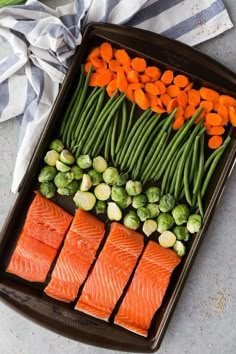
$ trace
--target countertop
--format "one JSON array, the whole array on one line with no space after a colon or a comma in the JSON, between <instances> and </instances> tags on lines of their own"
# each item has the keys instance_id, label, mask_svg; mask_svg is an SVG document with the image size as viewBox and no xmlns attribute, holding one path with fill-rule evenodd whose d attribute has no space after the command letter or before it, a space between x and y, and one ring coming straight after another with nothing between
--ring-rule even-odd
<instances>
[{"instance_id":1,"label":"countertop","mask_svg":"<svg viewBox=\"0 0 236 354\"><path fill-rule=\"evenodd\" d=\"M231 354L236 353L236 333L235 329L236 317L236 243L234 239L236 235L236 168L234 170L228 181L224 192L210 226L206 234L171 321L161 347L158 353L163 354L214 354ZM86 354L112 354L117 352L92 347L75 342L55 334L33 323L11 310L4 304L0 302L0 354L51 354L55 353L60 354L68 353L73 354L81 353ZM10 191L12 175L17 149L17 143L19 131L19 123L13 119L0 125L0 229L2 225L14 198ZM198 49L210 55L236 72L236 27L217 37L198 46ZM232 20L236 25L236 0L224 0L225 4L229 11ZM46 3L52 4L53 0Z\"/></svg>"}]
</instances>

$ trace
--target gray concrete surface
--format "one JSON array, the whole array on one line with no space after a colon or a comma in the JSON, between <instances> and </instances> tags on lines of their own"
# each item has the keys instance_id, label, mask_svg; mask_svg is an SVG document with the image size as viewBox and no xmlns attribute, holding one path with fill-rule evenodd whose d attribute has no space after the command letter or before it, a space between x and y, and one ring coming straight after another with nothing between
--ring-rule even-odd
<instances>
[{"instance_id":1,"label":"gray concrete surface","mask_svg":"<svg viewBox=\"0 0 236 354\"><path fill-rule=\"evenodd\" d=\"M236 231L236 170L234 170L227 184L223 195L197 257L170 324L159 353L164 354L181 354L185 353L192 354L231 354L236 353L236 275L235 271L236 261L236 244L235 239ZM88 346L72 341L48 331L27 320L0 303L0 354L51 354L55 353L60 354L68 353L73 354L81 353L86 354L94 353L99 354L105 353L110 354L114 352ZM17 148L17 139L19 131L19 125L13 120L0 125L0 228L10 207L13 197L10 193L11 180ZM198 46L199 49L212 56L236 72L236 27L213 40ZM233 21L236 25L236 2L232 0L224 0Z\"/></svg>"}]
</instances>

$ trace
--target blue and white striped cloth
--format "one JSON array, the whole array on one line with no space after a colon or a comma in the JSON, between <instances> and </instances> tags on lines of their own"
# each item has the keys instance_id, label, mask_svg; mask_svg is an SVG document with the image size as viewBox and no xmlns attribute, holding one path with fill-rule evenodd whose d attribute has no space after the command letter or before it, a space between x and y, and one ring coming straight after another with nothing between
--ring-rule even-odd
<instances>
[{"instance_id":1,"label":"blue and white striped cloth","mask_svg":"<svg viewBox=\"0 0 236 354\"><path fill-rule=\"evenodd\" d=\"M13 178L12 192L16 192L19 184L25 172L37 142L59 90L59 85L63 80L69 65L69 59L74 53L76 46L80 44L82 38L80 30L88 23L94 21L128 25L150 30L184 42L190 45L195 45L218 35L233 26L222 0L118 0L76 0L72 3L59 7L55 10L35 0L29 0L25 6L17 6L0 9L0 45L4 47L9 55L0 62L0 123L16 116L21 124L20 145Z\"/></svg>"}]
</instances>

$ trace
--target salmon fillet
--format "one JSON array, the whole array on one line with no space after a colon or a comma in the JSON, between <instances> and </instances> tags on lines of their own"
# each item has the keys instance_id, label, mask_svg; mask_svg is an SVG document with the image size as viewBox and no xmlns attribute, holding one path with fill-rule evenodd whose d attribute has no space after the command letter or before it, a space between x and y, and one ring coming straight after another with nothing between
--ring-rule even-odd
<instances>
[{"instance_id":1,"label":"salmon fillet","mask_svg":"<svg viewBox=\"0 0 236 354\"><path fill-rule=\"evenodd\" d=\"M89 213L78 208L70 229L66 237L64 245L59 256L55 267L52 274L51 280L45 291L46 294L61 301L69 302L74 301L78 293L80 287L86 278L90 267L94 260L98 249L105 232L105 227L104 223Z\"/></svg>"},{"instance_id":2,"label":"salmon fillet","mask_svg":"<svg viewBox=\"0 0 236 354\"><path fill-rule=\"evenodd\" d=\"M27 280L35 282L44 282L57 253L59 247L62 242L72 220L72 216L53 202L48 200L38 192L37 192L33 200L27 213L26 220L15 249L8 266L7 271Z\"/></svg>"},{"instance_id":3,"label":"salmon fillet","mask_svg":"<svg viewBox=\"0 0 236 354\"><path fill-rule=\"evenodd\" d=\"M108 321L108 320L128 281L134 268L138 258L143 248L143 236L137 232L133 231L118 223L114 222L111 227L110 233L103 249L100 254L96 263L86 283L81 296L75 307L76 309L89 314L95 317Z\"/></svg>"},{"instance_id":4,"label":"salmon fillet","mask_svg":"<svg viewBox=\"0 0 236 354\"><path fill-rule=\"evenodd\" d=\"M147 336L152 319L155 313L161 305L170 280L171 275L176 266L178 265L181 259L176 254L173 250L164 248L157 243L152 241L150 241L145 249L130 286L115 318L114 323L140 335Z\"/></svg>"}]
</instances>

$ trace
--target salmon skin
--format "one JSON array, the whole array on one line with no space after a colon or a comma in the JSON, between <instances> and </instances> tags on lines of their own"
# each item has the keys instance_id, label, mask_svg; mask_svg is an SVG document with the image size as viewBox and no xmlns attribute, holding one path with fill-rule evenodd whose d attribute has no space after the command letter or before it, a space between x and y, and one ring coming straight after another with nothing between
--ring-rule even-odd
<instances>
[{"instance_id":1,"label":"salmon skin","mask_svg":"<svg viewBox=\"0 0 236 354\"><path fill-rule=\"evenodd\" d=\"M143 254L139 264L135 272L134 277L127 292L115 318L114 323L138 334L146 337L153 317L155 313L160 307L161 305L170 280L171 275L176 266L179 264L181 259L173 250L164 248L154 241L150 241L147 246Z\"/></svg>"},{"instance_id":2,"label":"salmon skin","mask_svg":"<svg viewBox=\"0 0 236 354\"><path fill-rule=\"evenodd\" d=\"M59 300L67 302L74 301L77 296L80 287L86 278L91 265L95 259L96 253L103 238L105 231L105 224L89 213L78 208L70 229L66 237L64 245L59 256L55 267L52 274L51 281L44 291L48 295Z\"/></svg>"},{"instance_id":3,"label":"salmon skin","mask_svg":"<svg viewBox=\"0 0 236 354\"><path fill-rule=\"evenodd\" d=\"M104 247L100 254L92 271L86 283L81 296L75 307L76 309L91 315L97 318L108 321L109 318L127 283L136 264L137 260L140 255L144 245L143 236L137 232L133 231L118 223L114 222L111 226L111 229Z\"/></svg>"},{"instance_id":4,"label":"salmon skin","mask_svg":"<svg viewBox=\"0 0 236 354\"><path fill-rule=\"evenodd\" d=\"M38 191L36 194L27 213L26 220L10 262L7 268L7 272L12 273L22 278L32 282L44 282L61 244L72 220L72 216L53 202L45 198Z\"/></svg>"}]
</instances>

